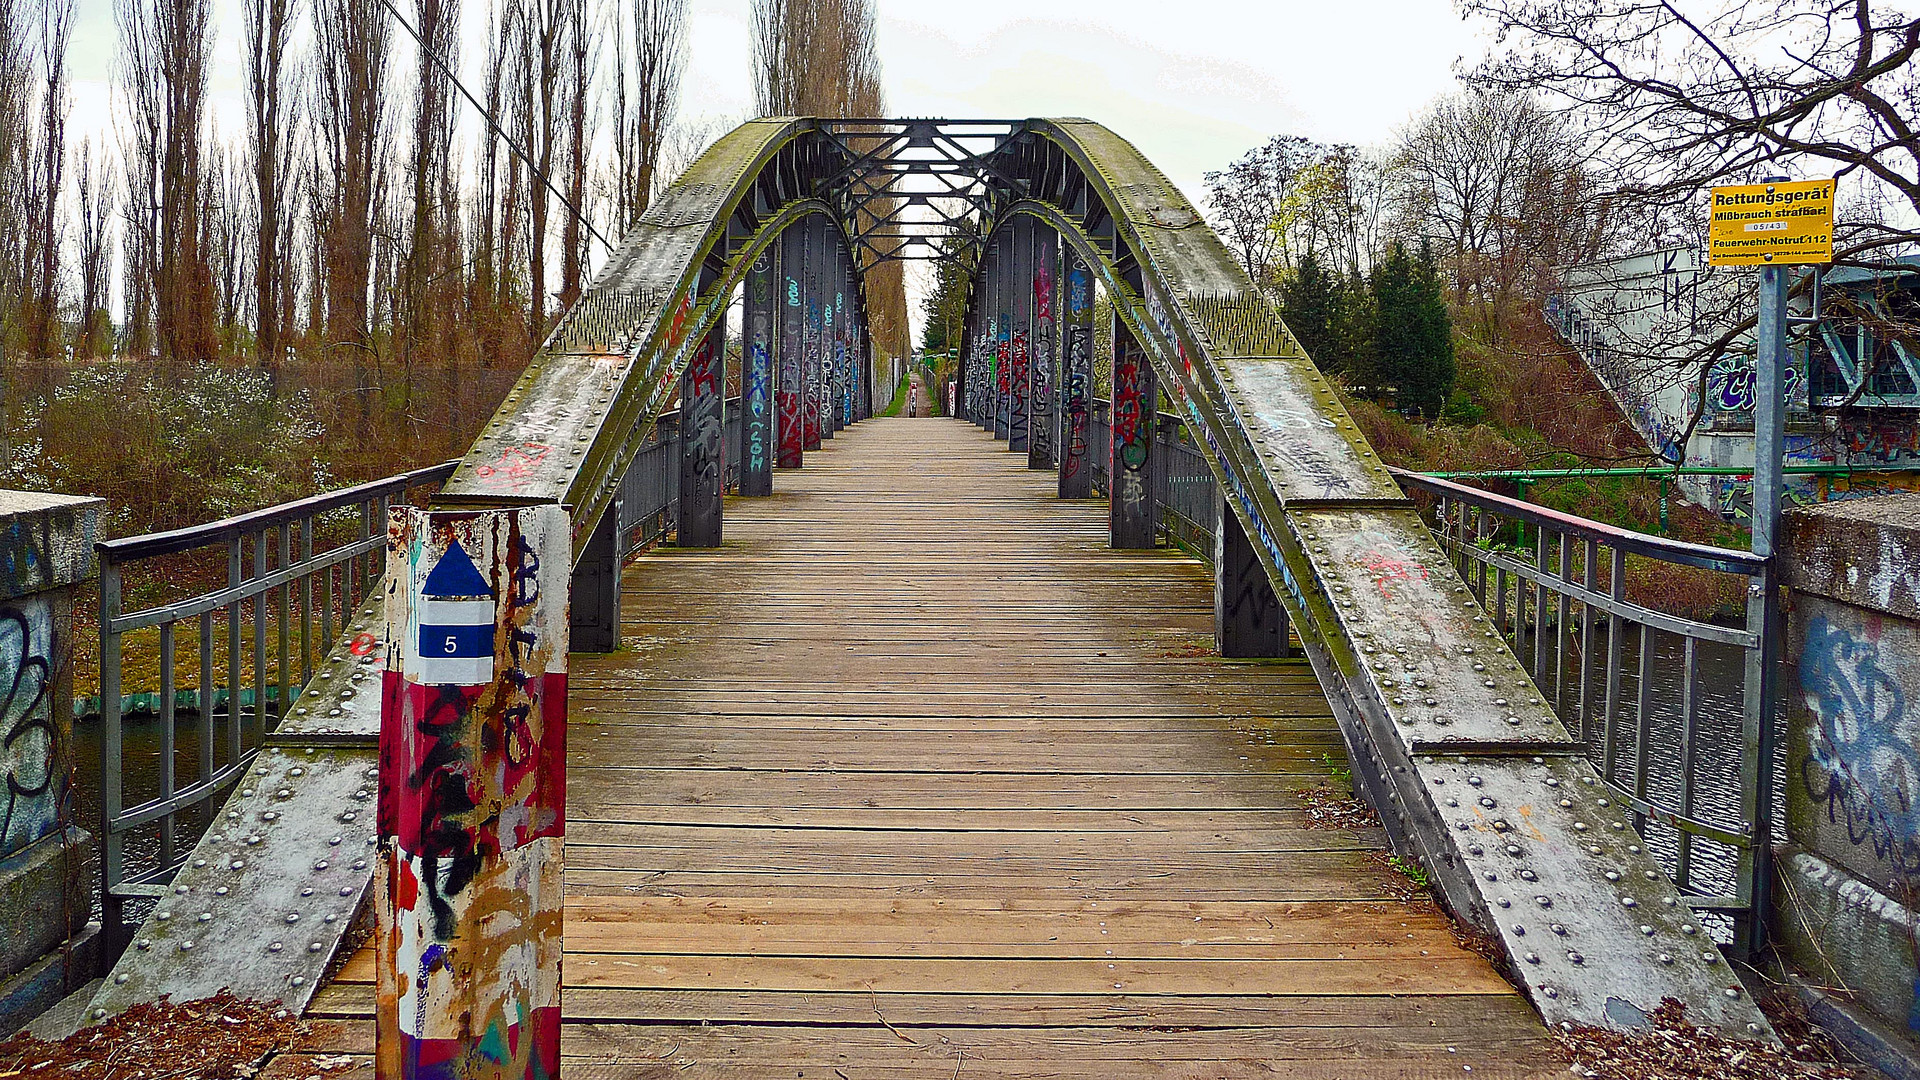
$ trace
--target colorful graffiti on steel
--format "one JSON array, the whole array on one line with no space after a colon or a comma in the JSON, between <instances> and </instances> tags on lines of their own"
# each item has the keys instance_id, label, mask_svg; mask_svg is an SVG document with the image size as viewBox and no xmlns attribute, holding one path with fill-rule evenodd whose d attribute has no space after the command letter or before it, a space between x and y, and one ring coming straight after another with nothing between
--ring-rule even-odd
<instances>
[{"instance_id":1,"label":"colorful graffiti on steel","mask_svg":"<svg viewBox=\"0 0 1920 1080\"><path fill-rule=\"evenodd\" d=\"M1058 492L1062 498L1084 498L1091 494L1091 470L1087 460L1089 451L1093 333L1093 284L1091 270L1074 255L1066 275L1066 302L1063 323L1063 406L1062 427L1063 451Z\"/></svg>"},{"instance_id":2,"label":"colorful graffiti on steel","mask_svg":"<svg viewBox=\"0 0 1920 1080\"><path fill-rule=\"evenodd\" d=\"M1037 468L1049 468L1054 464L1056 423L1055 412L1056 390L1054 344L1055 329L1053 303L1052 241L1044 237L1038 245L1039 258L1032 284L1034 322L1029 351L1030 383L1029 466Z\"/></svg>"},{"instance_id":3,"label":"colorful graffiti on steel","mask_svg":"<svg viewBox=\"0 0 1920 1080\"><path fill-rule=\"evenodd\" d=\"M386 594L388 662L383 681L378 804L383 870L376 874L376 1073L385 1080L517 1080L553 1077L558 1071L566 730L567 591L571 552L567 511L551 506L457 512L396 509L389 524Z\"/></svg>"}]
</instances>

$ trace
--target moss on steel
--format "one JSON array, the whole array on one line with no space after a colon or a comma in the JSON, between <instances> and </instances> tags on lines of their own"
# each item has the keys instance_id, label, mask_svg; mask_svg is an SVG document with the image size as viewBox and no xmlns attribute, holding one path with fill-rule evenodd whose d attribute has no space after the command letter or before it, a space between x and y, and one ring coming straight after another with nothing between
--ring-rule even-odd
<instances>
[{"instance_id":1,"label":"moss on steel","mask_svg":"<svg viewBox=\"0 0 1920 1080\"><path fill-rule=\"evenodd\" d=\"M1630 1025L1669 995L1687 1001L1697 1022L1763 1035L1769 1028L1707 944L1682 900L1631 836L1622 807L1596 795L1592 771L1326 383L1244 272L1179 191L1130 144L1097 123L1069 119L1026 121L1001 145L988 212L991 230L1024 213L1044 220L1097 269L1122 317L1150 356L1272 576L1336 711L1356 769L1404 855L1417 855L1455 913L1480 923L1505 946L1516 977L1548 1020ZM808 213L838 213L811 198L739 212L765 170L836 152L830 139L806 140L816 120L753 121L719 141L663 197L589 290L619 298L610 311L646 308L643 324L624 335L602 315L586 336L640 343L618 355L558 351L570 338L558 330L449 485L442 502L558 501L572 506L576 538L597 522L650 419L672 392L691 343L724 313L725 294L780 228ZM1066 158L1091 196L1070 209L1030 196L1052 176L1020 176L1020 157L1048 147ZM543 448L531 464L519 446Z\"/></svg>"}]
</instances>

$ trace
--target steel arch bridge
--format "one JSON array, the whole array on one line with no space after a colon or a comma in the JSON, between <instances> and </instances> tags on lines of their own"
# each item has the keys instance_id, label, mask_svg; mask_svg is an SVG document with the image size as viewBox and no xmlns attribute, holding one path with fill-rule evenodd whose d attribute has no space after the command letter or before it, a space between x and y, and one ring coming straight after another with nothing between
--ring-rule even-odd
<instances>
[{"instance_id":1,"label":"steel arch bridge","mask_svg":"<svg viewBox=\"0 0 1920 1080\"><path fill-rule=\"evenodd\" d=\"M1125 139L1084 118L997 121L771 118L747 122L715 143L657 201L558 325L427 511L389 533L387 728L427 707L404 704L404 694L456 680L418 675L412 637L445 628L429 605L470 595L421 591L424 562L463 537L484 574L534 552L571 567L570 583L545 566L540 605L570 598L574 649L617 644L620 485L663 411L681 403L680 543L721 543L724 333L735 290L744 293L739 491L767 493L774 473L841 425L874 412L874 380L863 296L865 273L883 260L946 258L965 267L971 284L953 411L1027 450L1031 467L1058 470L1061 496L1084 496L1097 447L1088 436L1094 283L1109 299L1112 321L1111 539L1116 547L1153 545L1154 415L1163 398L1198 443L1223 497L1215 592L1228 639L1251 654L1279 647L1290 624L1332 706L1359 781L1403 856L1418 860L1451 913L1488 933L1547 1022L1633 1026L1669 996L1687 1003L1694 1023L1765 1035L1767 1024L1694 925L1689 905L1631 831L1632 806L1599 778L1328 384L1234 258L1179 190ZM529 609L499 624L545 673L548 698L522 684L520 712L564 728L564 650L536 638L564 633L565 617ZM1750 938L1764 843L1744 845L1735 932ZM428 940L416 924L398 956L382 955L402 989ZM498 546L460 523L509 515ZM392 866L440 857L401 838ZM565 831L560 822L532 826L521 852ZM522 862L518 880L544 880Z\"/></svg>"}]
</instances>

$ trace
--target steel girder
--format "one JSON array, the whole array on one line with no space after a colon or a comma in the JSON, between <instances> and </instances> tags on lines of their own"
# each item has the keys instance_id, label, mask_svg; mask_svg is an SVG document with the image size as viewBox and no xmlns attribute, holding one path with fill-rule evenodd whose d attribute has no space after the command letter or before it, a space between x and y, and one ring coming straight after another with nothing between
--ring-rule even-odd
<instances>
[{"instance_id":1,"label":"steel girder","mask_svg":"<svg viewBox=\"0 0 1920 1080\"><path fill-rule=\"evenodd\" d=\"M853 248L876 258L898 256L890 236L908 225L887 201L902 198L899 176L934 176L949 203L933 224L950 230L972 213L981 240L1019 214L1042 219L1092 265L1206 453L1222 492L1256 547L1338 717L1355 769L1401 853L1419 859L1449 908L1499 940L1513 973L1547 1021L1635 1026L1667 996L1686 1002L1694 1022L1769 1037L1766 1022L1607 792L1333 393L1257 289L1183 195L1129 143L1095 122L1073 119L986 123L977 128L934 121L769 119L749 122L720 140L658 201L554 332L437 500L444 506L558 502L571 508L576 552L583 548L654 416L670 397L691 348L723 312L730 288L779 231L808 213L832 216ZM980 241L960 239L954 256L972 261ZM951 128L991 141L987 148L954 141Z\"/></svg>"}]
</instances>

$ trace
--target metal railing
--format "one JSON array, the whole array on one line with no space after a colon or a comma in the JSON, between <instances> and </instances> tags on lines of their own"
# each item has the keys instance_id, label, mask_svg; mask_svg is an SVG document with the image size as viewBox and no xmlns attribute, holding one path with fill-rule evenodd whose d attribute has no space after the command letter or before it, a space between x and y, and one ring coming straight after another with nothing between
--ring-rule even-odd
<instances>
[{"instance_id":1,"label":"metal railing","mask_svg":"<svg viewBox=\"0 0 1920 1080\"><path fill-rule=\"evenodd\" d=\"M669 538L678 526L679 465L681 457L680 412L672 411L660 415L652 433L648 435L621 480L617 522L618 545L623 560ZM726 469L724 484L727 491L738 491L741 412L737 396L726 401L724 436Z\"/></svg>"},{"instance_id":2,"label":"metal railing","mask_svg":"<svg viewBox=\"0 0 1920 1080\"><path fill-rule=\"evenodd\" d=\"M210 820L214 803L246 772L274 717L285 711L383 573L387 508L443 484L457 463L450 462L199 526L98 543L100 570L100 883L103 919L110 936L119 935L124 901L159 895ZM157 689L157 747L151 767L130 772L125 754L123 696L129 676L125 663L129 636L135 637L137 659L157 658L157 669L133 676ZM183 658L192 664L189 689L181 691L178 669ZM183 709L197 715L197 724L183 733L176 723ZM181 638L192 655L180 656Z\"/></svg>"},{"instance_id":3,"label":"metal railing","mask_svg":"<svg viewBox=\"0 0 1920 1080\"><path fill-rule=\"evenodd\" d=\"M1761 781L1770 771L1772 702L1763 699L1762 651L1769 577L1765 560L1753 554L1637 533L1448 481L1395 469L1403 488L1432 498L1430 525L1462 576L1564 723L1578 735L1611 793L1632 810L1637 829L1695 908L1723 911L1736 921L1736 943L1756 899L1772 807ZM1641 595L1689 575L1700 596L1737 595L1744 600L1745 616L1733 626L1671 614ZM1630 587L1637 576L1648 581L1638 591Z\"/></svg>"},{"instance_id":4,"label":"metal railing","mask_svg":"<svg viewBox=\"0 0 1920 1080\"><path fill-rule=\"evenodd\" d=\"M1220 504L1217 485L1204 455L1177 417L1160 413L1158 417L1151 481L1160 513L1159 532L1162 537L1211 563ZM1092 400L1089 440L1093 490L1103 495L1108 493L1111 431L1110 404L1105 398Z\"/></svg>"}]
</instances>

